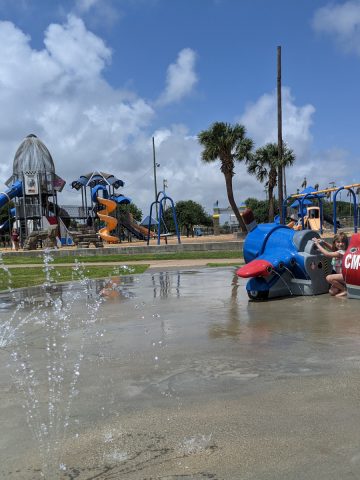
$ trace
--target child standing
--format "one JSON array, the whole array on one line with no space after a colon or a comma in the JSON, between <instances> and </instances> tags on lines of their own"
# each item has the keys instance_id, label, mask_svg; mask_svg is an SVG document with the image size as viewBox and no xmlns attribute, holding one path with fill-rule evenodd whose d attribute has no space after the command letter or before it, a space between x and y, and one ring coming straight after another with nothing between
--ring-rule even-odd
<instances>
[{"instance_id":1,"label":"child standing","mask_svg":"<svg viewBox=\"0 0 360 480\"><path fill-rule=\"evenodd\" d=\"M12 231L11 235L12 249L18 251L19 247L19 243L20 237L18 232L16 228L15 227Z\"/></svg>"},{"instance_id":2,"label":"child standing","mask_svg":"<svg viewBox=\"0 0 360 480\"><path fill-rule=\"evenodd\" d=\"M312 239L319 251L328 257L332 259L332 263L333 271L331 275L327 275L326 279L330 285L329 293L333 296L340 297L346 296L346 285L343 278L342 271L342 258L348 246L348 238L346 234L342 232L335 235L333 241L332 245L325 241L319 238L314 238Z\"/></svg>"}]
</instances>

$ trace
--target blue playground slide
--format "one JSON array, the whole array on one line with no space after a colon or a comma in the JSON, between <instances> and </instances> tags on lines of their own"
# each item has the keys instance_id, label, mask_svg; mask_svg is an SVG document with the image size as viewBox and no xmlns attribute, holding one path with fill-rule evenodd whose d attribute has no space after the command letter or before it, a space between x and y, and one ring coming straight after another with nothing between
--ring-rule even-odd
<instances>
[{"instance_id":1,"label":"blue playground slide","mask_svg":"<svg viewBox=\"0 0 360 480\"><path fill-rule=\"evenodd\" d=\"M133 222L132 223L123 219L119 222L121 224L119 225L123 227L127 230L133 235L140 240L147 240L147 230L145 235L145 227L142 227Z\"/></svg>"},{"instance_id":2,"label":"blue playground slide","mask_svg":"<svg viewBox=\"0 0 360 480\"><path fill-rule=\"evenodd\" d=\"M18 180L13 184L12 184L10 188L4 192L0 192L0 208L2 207L13 198L18 196L22 196L22 181Z\"/></svg>"}]
</instances>

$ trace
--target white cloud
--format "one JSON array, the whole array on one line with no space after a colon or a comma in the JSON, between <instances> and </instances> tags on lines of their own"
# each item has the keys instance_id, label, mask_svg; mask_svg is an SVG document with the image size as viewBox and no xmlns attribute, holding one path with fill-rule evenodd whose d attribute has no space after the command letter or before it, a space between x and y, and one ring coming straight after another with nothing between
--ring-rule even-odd
<instances>
[{"instance_id":1,"label":"white cloud","mask_svg":"<svg viewBox=\"0 0 360 480\"><path fill-rule=\"evenodd\" d=\"M220 161L210 164L206 164L201 161L201 147L196 137L190 135L185 125L173 125L167 128L161 129L154 132L156 151L156 162L161 165L157 170L157 178L158 190L162 190L163 178L167 179L168 183L167 193L174 201L191 199L203 205L210 214L214 204L218 199L220 206L225 207L229 205L227 197L224 177L220 170ZM152 166L152 145L150 140L146 140L146 145L140 154L139 149L134 156L143 157L142 172L147 164L148 175L125 187L136 203L136 197L141 193L150 192L150 202L154 200L154 180ZM245 164L236 164L236 174L233 181L234 193L235 198L239 203L249 197L254 196L254 192L263 195L263 189L254 178L247 175ZM133 171L133 178L137 179L137 175ZM139 170L139 178L141 174Z\"/></svg>"},{"instance_id":2,"label":"white cloud","mask_svg":"<svg viewBox=\"0 0 360 480\"><path fill-rule=\"evenodd\" d=\"M358 181L353 159L346 150L333 147L324 152L313 152L311 129L315 108L310 104L302 106L297 106L289 88L283 87L282 94L283 138L290 148L294 150L296 157L295 165L287 169L287 194L294 193L300 186L305 176L310 186L319 183L320 188L327 188L330 182L335 181L338 186L354 183ZM248 105L244 113L238 120L246 126L247 133L255 142L255 148L259 148L268 142L277 143L277 100L276 91L271 94L265 94L252 104ZM263 186L254 185L254 196L264 196Z\"/></svg>"},{"instance_id":3,"label":"white cloud","mask_svg":"<svg viewBox=\"0 0 360 480\"><path fill-rule=\"evenodd\" d=\"M45 38L44 43L51 58L61 69L63 74L83 79L87 81L95 76L98 76L105 66L111 59L111 51L100 38L87 30L82 20L70 14L65 25L51 24L45 33Z\"/></svg>"},{"instance_id":4,"label":"white cloud","mask_svg":"<svg viewBox=\"0 0 360 480\"><path fill-rule=\"evenodd\" d=\"M289 87L282 87L282 122L283 138L290 148L294 150L299 157L304 157L307 153L310 147L312 140L310 130L312 123L312 117L316 109L310 104L300 107L296 106ZM277 143L278 134L277 127L277 96L275 91L271 94L264 94L255 102L247 106L244 113L240 119L240 123L245 125L249 136L254 140L256 149L267 143Z\"/></svg>"},{"instance_id":5,"label":"white cloud","mask_svg":"<svg viewBox=\"0 0 360 480\"><path fill-rule=\"evenodd\" d=\"M335 181L338 187L351 183L355 183L349 177L350 167L352 160L349 152L343 149L333 147L324 151L315 154L305 167L312 172L312 177L318 176L317 181L325 188L329 183ZM298 166L298 171L301 172L301 165ZM306 172L304 169L304 176L306 176Z\"/></svg>"},{"instance_id":6,"label":"white cloud","mask_svg":"<svg viewBox=\"0 0 360 480\"><path fill-rule=\"evenodd\" d=\"M288 192L295 191L306 175L308 178L315 173L309 163L309 159L312 142L311 128L312 124L312 119L315 109L310 103L304 106L297 106L289 88L284 86L282 89L282 121L283 139L291 149L295 152L296 158L295 164L291 169L291 174L287 176ZM276 90L270 94L264 94L255 102L247 106L244 113L239 120L246 127L248 136L254 140L256 149L268 143L277 143L278 139L277 122L277 97ZM256 192L264 197L263 187L258 186Z\"/></svg>"},{"instance_id":7,"label":"white cloud","mask_svg":"<svg viewBox=\"0 0 360 480\"><path fill-rule=\"evenodd\" d=\"M167 74L166 88L159 98L157 103L160 105L166 105L180 100L185 96L191 93L198 80L195 70L196 54L191 48L186 48L181 50L177 58L176 63L172 64L168 67Z\"/></svg>"},{"instance_id":8,"label":"white cloud","mask_svg":"<svg viewBox=\"0 0 360 480\"><path fill-rule=\"evenodd\" d=\"M121 178L126 181L124 192L143 210L144 216L149 213L150 204L154 201L155 194L154 189L152 136L155 140L156 163L161 164L156 170L158 192L163 189L163 180L167 179L168 186L167 193L174 201L193 199L203 205L211 212L211 208L215 200L215 193L220 190L220 199L224 189L224 183L223 176L216 165L210 166L204 165L200 160L200 146L196 138L188 134L187 128L183 125L173 125L166 128L158 129L151 135L139 135L134 143L128 146L124 155L124 161L121 161Z\"/></svg>"},{"instance_id":9,"label":"white cloud","mask_svg":"<svg viewBox=\"0 0 360 480\"><path fill-rule=\"evenodd\" d=\"M315 13L312 24L315 31L326 34L333 35L336 42L344 51L360 54L360 0L354 0L339 4L330 4L317 10Z\"/></svg>"},{"instance_id":10,"label":"white cloud","mask_svg":"<svg viewBox=\"0 0 360 480\"><path fill-rule=\"evenodd\" d=\"M154 115L154 110L148 103L132 92L112 88L104 79L102 75L105 66L111 59L111 51L100 38L87 30L82 20L72 15L63 25L53 24L46 29L44 40L45 48L40 51L30 48L30 38L10 22L0 22L0 77L2 81L0 96L3 114L0 119L0 153L2 160L0 167L0 173L4 182L11 174L13 157L17 148L23 137L30 133L34 133L45 142L54 157L57 173L66 179L69 183L81 174L93 169L112 171L120 177L121 167L120 160L126 147L140 131L148 126Z\"/></svg>"},{"instance_id":11,"label":"white cloud","mask_svg":"<svg viewBox=\"0 0 360 480\"><path fill-rule=\"evenodd\" d=\"M111 51L100 38L89 31L82 20L74 15L70 15L64 24L51 24L44 33L44 50L33 50L30 45L30 38L11 22L0 22L0 74L3 84L0 94L3 114L0 119L0 155L3 160L0 165L0 173L4 181L12 174L12 160L18 145L27 134L34 133L47 145L55 161L56 172L66 180L68 184L59 199L60 204L81 203L81 195L70 188L70 183L82 174L92 170L101 170L111 172L125 181L126 185L122 192L132 197L134 202L146 212L153 198L151 123L155 115L153 107L134 92L112 88L104 79L103 72L111 60ZM200 164L198 140L190 137L184 127L174 126L154 132L161 167L159 171L159 187L163 178L167 178L175 201L184 198L192 198L203 203L204 179L217 183L223 185L220 174L213 178L212 170ZM178 63L169 67L167 99L178 100L189 91L194 83L193 70L195 54L187 48L179 54ZM182 85L186 78L189 84Z\"/></svg>"}]
</instances>

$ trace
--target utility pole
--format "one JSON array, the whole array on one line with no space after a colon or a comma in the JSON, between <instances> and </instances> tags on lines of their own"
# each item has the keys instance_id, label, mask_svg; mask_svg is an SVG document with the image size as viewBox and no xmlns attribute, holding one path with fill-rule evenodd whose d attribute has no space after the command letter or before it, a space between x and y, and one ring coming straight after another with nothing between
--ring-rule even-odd
<instances>
[{"instance_id":1,"label":"utility pole","mask_svg":"<svg viewBox=\"0 0 360 480\"><path fill-rule=\"evenodd\" d=\"M156 212L156 219L158 222L158 213L157 194L158 194L157 190L157 186L156 169L160 165L156 163L155 143L154 138L155 137L152 137L153 153L153 161L154 181L154 187Z\"/></svg>"},{"instance_id":2,"label":"utility pole","mask_svg":"<svg viewBox=\"0 0 360 480\"><path fill-rule=\"evenodd\" d=\"M277 91L278 129L278 159L279 163L278 170L278 199L279 207L280 223L283 224L284 223L283 212L283 172L282 161L283 153L282 130L282 110L281 87L281 46L277 46Z\"/></svg>"}]
</instances>

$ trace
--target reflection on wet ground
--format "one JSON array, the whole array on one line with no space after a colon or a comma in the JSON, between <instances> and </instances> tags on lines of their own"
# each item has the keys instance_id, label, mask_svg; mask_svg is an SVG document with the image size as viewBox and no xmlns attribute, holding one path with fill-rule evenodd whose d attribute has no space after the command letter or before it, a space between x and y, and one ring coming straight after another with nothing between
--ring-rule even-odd
<instances>
[{"instance_id":1,"label":"reflection on wet ground","mask_svg":"<svg viewBox=\"0 0 360 480\"><path fill-rule=\"evenodd\" d=\"M40 470L45 470L46 478L77 479L273 479L348 479L360 476L359 390L360 340L359 303L355 300L339 300L328 296L287 298L263 303L249 303L242 280L235 276L232 267L186 271L152 272L142 275L19 291L0 296L0 426L0 478L30 480L42 478Z\"/></svg>"}]
</instances>

